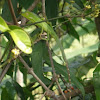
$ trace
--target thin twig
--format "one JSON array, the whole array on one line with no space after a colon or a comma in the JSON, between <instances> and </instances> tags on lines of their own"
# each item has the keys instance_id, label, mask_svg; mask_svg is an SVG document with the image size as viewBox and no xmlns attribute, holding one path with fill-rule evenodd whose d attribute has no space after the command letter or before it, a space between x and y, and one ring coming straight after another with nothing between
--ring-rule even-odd
<instances>
[{"instance_id":1,"label":"thin twig","mask_svg":"<svg viewBox=\"0 0 100 100\"><path fill-rule=\"evenodd\" d=\"M11 37L10 40L9 51L7 58L8 59L9 59L11 52L11 51L13 47L13 41Z\"/></svg>"},{"instance_id":2,"label":"thin twig","mask_svg":"<svg viewBox=\"0 0 100 100\"><path fill-rule=\"evenodd\" d=\"M7 21L5 22L9 25L13 25L13 23Z\"/></svg>"},{"instance_id":3,"label":"thin twig","mask_svg":"<svg viewBox=\"0 0 100 100\"><path fill-rule=\"evenodd\" d=\"M78 15L69 15L67 14L65 15L52 18L43 20L41 21L35 22L30 24L22 25L20 26L23 27L33 25L40 23L45 22L51 21L63 18L78 18L79 17L84 18L91 14L92 13L94 12L90 12L89 14L83 15L84 14Z\"/></svg>"},{"instance_id":4,"label":"thin twig","mask_svg":"<svg viewBox=\"0 0 100 100\"><path fill-rule=\"evenodd\" d=\"M63 3L61 11L61 12L63 16L63 12L66 1L64 0L63 1Z\"/></svg>"},{"instance_id":5,"label":"thin twig","mask_svg":"<svg viewBox=\"0 0 100 100\"><path fill-rule=\"evenodd\" d=\"M63 82L67 89L67 83L62 76L61 74L60 77L60 78Z\"/></svg>"},{"instance_id":6,"label":"thin twig","mask_svg":"<svg viewBox=\"0 0 100 100\"><path fill-rule=\"evenodd\" d=\"M1 84L2 80L10 67L12 62L13 62L13 60L8 64L6 64L8 65L4 67L0 75L0 82Z\"/></svg>"},{"instance_id":7,"label":"thin twig","mask_svg":"<svg viewBox=\"0 0 100 100\"><path fill-rule=\"evenodd\" d=\"M54 81L52 81L48 88L49 90L51 87L54 83ZM40 99L38 100L42 100L42 99L46 94L46 92L44 92L44 93Z\"/></svg>"},{"instance_id":8,"label":"thin twig","mask_svg":"<svg viewBox=\"0 0 100 100\"><path fill-rule=\"evenodd\" d=\"M42 13L45 19L46 19L45 7L45 0L42 0Z\"/></svg>"},{"instance_id":9,"label":"thin twig","mask_svg":"<svg viewBox=\"0 0 100 100\"><path fill-rule=\"evenodd\" d=\"M21 25L21 27L23 27L33 25L44 22L46 22L58 19L65 18L63 17L72 18L83 17L83 15L77 15L73 16L67 15L63 15L65 16L61 16L48 19L36 22L35 22L31 24Z\"/></svg>"},{"instance_id":10,"label":"thin twig","mask_svg":"<svg viewBox=\"0 0 100 100\"><path fill-rule=\"evenodd\" d=\"M47 40L46 43L46 44L48 48L49 57L50 59L51 65L53 72L53 76L56 83L58 87L60 92L63 96L65 100L66 100L66 98L58 82L57 76L55 70L53 61L50 49L49 50L49 45Z\"/></svg>"},{"instance_id":11,"label":"thin twig","mask_svg":"<svg viewBox=\"0 0 100 100\"><path fill-rule=\"evenodd\" d=\"M33 4L26 10L31 11L36 7L40 0L35 0Z\"/></svg>"},{"instance_id":12,"label":"thin twig","mask_svg":"<svg viewBox=\"0 0 100 100\"><path fill-rule=\"evenodd\" d=\"M0 84L2 80L10 67L12 62L19 56L17 55L16 57L11 59L9 57L5 63L5 66L3 66L3 69L0 76ZM6 64L6 62L7 62L7 63ZM6 65L7 65L7 66L6 67Z\"/></svg>"},{"instance_id":13,"label":"thin twig","mask_svg":"<svg viewBox=\"0 0 100 100\"><path fill-rule=\"evenodd\" d=\"M66 98L69 99L70 96L73 97L79 96L81 93L82 92L78 89L75 89L70 92L66 93L65 94ZM94 93L94 87L91 85L84 88L85 90L86 95L87 94L90 93ZM64 100L63 96L61 96L57 98L61 99L59 100Z\"/></svg>"},{"instance_id":14,"label":"thin twig","mask_svg":"<svg viewBox=\"0 0 100 100\"><path fill-rule=\"evenodd\" d=\"M11 0L8 0L8 5L13 19L15 25L18 25L16 17L14 11L13 6Z\"/></svg>"}]
</instances>

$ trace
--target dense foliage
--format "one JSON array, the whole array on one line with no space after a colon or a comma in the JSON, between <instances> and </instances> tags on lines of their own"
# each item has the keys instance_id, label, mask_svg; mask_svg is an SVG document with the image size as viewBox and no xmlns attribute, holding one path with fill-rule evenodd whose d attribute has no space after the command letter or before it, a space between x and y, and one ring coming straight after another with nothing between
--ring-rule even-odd
<instances>
[{"instance_id":1,"label":"dense foliage","mask_svg":"<svg viewBox=\"0 0 100 100\"><path fill-rule=\"evenodd\" d=\"M0 96L1 100L20 100L18 99L25 100L63 100L67 99L71 100L100 100L100 66L99 62L100 58L99 59L100 53L99 47L100 31L100 0L1 0L0 3L0 62Z\"/></svg>"}]
</instances>

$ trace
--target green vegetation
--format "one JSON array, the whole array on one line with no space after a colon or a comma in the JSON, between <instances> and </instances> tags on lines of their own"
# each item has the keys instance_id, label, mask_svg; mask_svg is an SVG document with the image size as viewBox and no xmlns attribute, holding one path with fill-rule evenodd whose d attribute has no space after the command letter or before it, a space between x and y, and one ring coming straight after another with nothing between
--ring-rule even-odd
<instances>
[{"instance_id":1,"label":"green vegetation","mask_svg":"<svg viewBox=\"0 0 100 100\"><path fill-rule=\"evenodd\" d=\"M100 37L100 27L99 29L100 23L100 0L40 0L1 0L0 3L0 62L0 100L59 100L100 100L100 95L99 97L100 91L100 68L99 60L100 52L99 48L100 42L99 43Z\"/></svg>"}]
</instances>

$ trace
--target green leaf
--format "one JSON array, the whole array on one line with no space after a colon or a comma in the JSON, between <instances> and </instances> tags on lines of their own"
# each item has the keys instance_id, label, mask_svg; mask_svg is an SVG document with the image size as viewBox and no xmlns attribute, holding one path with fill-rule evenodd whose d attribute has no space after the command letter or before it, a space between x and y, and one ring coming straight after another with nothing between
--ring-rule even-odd
<instances>
[{"instance_id":1,"label":"green leaf","mask_svg":"<svg viewBox=\"0 0 100 100\"><path fill-rule=\"evenodd\" d=\"M100 1L100 0L96 0L96 1L99 5Z\"/></svg>"},{"instance_id":2,"label":"green leaf","mask_svg":"<svg viewBox=\"0 0 100 100\"><path fill-rule=\"evenodd\" d=\"M96 26L95 23L93 21L89 21L89 20L88 21L85 21L85 23L82 25L82 27L79 26L76 28L76 31L78 32L79 36L81 36L88 33L89 32L90 33L93 32L94 30L96 30ZM86 31L86 29L88 29L88 31ZM82 27L84 27L84 29ZM85 29L85 30L84 30Z\"/></svg>"},{"instance_id":3,"label":"green leaf","mask_svg":"<svg viewBox=\"0 0 100 100\"><path fill-rule=\"evenodd\" d=\"M90 53L94 52L98 50L99 44L100 42L96 43L90 46L82 48L76 50L70 51L72 52L67 52L66 56L68 60L73 58L79 55L84 54ZM57 48L58 44L56 44L53 48L53 49L55 52L59 52L59 49ZM64 42L68 43L68 40L67 40ZM65 37L64 41L65 39L66 39ZM62 40L63 40L63 39L62 38ZM71 42L70 41L70 43L71 43ZM66 47L67 49L67 46Z\"/></svg>"},{"instance_id":4,"label":"green leaf","mask_svg":"<svg viewBox=\"0 0 100 100\"><path fill-rule=\"evenodd\" d=\"M7 80L5 87L6 88L3 88L1 95L1 100L7 100L5 99L10 100L14 100L15 95L16 93L12 84L8 81Z\"/></svg>"},{"instance_id":5,"label":"green leaf","mask_svg":"<svg viewBox=\"0 0 100 100\"><path fill-rule=\"evenodd\" d=\"M13 84L16 91L18 95L21 99L22 100L26 100L25 95L23 89L18 83L14 81Z\"/></svg>"},{"instance_id":6,"label":"green leaf","mask_svg":"<svg viewBox=\"0 0 100 100\"><path fill-rule=\"evenodd\" d=\"M33 96L31 91L29 91L31 90L26 87L24 87L23 90L25 94L26 98L26 100L28 100L28 98L31 98L29 100L33 100L34 96L34 94Z\"/></svg>"},{"instance_id":7,"label":"green leaf","mask_svg":"<svg viewBox=\"0 0 100 100\"><path fill-rule=\"evenodd\" d=\"M73 0L76 2L72 5L79 10L83 9L84 7L83 2L82 4L82 0ZM70 5L71 4L70 0L66 0L66 3L67 1Z\"/></svg>"},{"instance_id":8,"label":"green leaf","mask_svg":"<svg viewBox=\"0 0 100 100\"><path fill-rule=\"evenodd\" d=\"M12 83L8 81L7 83L6 81L6 87L9 94L9 97L10 95L13 100L16 93L15 89L14 88Z\"/></svg>"},{"instance_id":9,"label":"green leaf","mask_svg":"<svg viewBox=\"0 0 100 100\"><path fill-rule=\"evenodd\" d=\"M88 33L89 33L89 30L85 27L81 25L79 25L82 29Z\"/></svg>"},{"instance_id":10,"label":"green leaf","mask_svg":"<svg viewBox=\"0 0 100 100\"><path fill-rule=\"evenodd\" d=\"M9 30L8 26L2 17L0 15L0 31L5 32Z\"/></svg>"},{"instance_id":11,"label":"green leaf","mask_svg":"<svg viewBox=\"0 0 100 100\"><path fill-rule=\"evenodd\" d=\"M34 45L32 55L31 53L32 59L32 63L33 69L37 76L46 84L50 84L50 81L46 78L43 76L43 62L44 64L43 60L43 56L45 51L44 50L44 46L43 45L45 44L41 43L44 41L40 42L38 42L38 43Z\"/></svg>"},{"instance_id":12,"label":"green leaf","mask_svg":"<svg viewBox=\"0 0 100 100\"><path fill-rule=\"evenodd\" d=\"M99 63L96 67L96 68L93 73L93 82L96 96L96 100L100 100L100 65Z\"/></svg>"},{"instance_id":13,"label":"green leaf","mask_svg":"<svg viewBox=\"0 0 100 100\"><path fill-rule=\"evenodd\" d=\"M15 64L11 64L11 66L8 70L6 74L12 77L13 77L14 65Z\"/></svg>"},{"instance_id":14,"label":"green leaf","mask_svg":"<svg viewBox=\"0 0 100 100\"><path fill-rule=\"evenodd\" d=\"M3 88L2 91L1 96L1 100L7 100L5 99L10 100L14 100L10 98L9 93L8 93L6 88Z\"/></svg>"},{"instance_id":15,"label":"green leaf","mask_svg":"<svg viewBox=\"0 0 100 100\"><path fill-rule=\"evenodd\" d=\"M44 30L50 34L56 41L58 38L52 27L49 26L46 22L42 22L43 23L37 23L36 25L42 28L44 29L42 30ZM42 21L36 14L28 11L24 12L26 13L22 13L22 16L26 17L28 19L32 22L34 23L35 22L41 22Z\"/></svg>"},{"instance_id":16,"label":"green leaf","mask_svg":"<svg viewBox=\"0 0 100 100\"><path fill-rule=\"evenodd\" d=\"M11 29L9 32L14 41L18 48L24 52L24 53L29 54L32 52L31 43L31 41L28 35L24 30L19 27L15 26L10 26L10 30Z\"/></svg>"},{"instance_id":17,"label":"green leaf","mask_svg":"<svg viewBox=\"0 0 100 100\"><path fill-rule=\"evenodd\" d=\"M82 77L84 76L84 79L86 78L89 79L91 76L92 78L93 72L89 70L96 68L95 67L96 64L97 66L97 63L93 58L92 56L89 56L84 58L83 59L81 62L79 61L80 64L78 65L77 63L77 67L76 65L75 65L74 67L75 62L73 62L73 66L75 69L75 66L76 66L77 69L76 74L77 78L81 80L82 79L83 79ZM79 59L81 59L80 57ZM77 59L77 58L76 57L76 59ZM76 60L76 62L77 62L77 61ZM81 72L81 73L80 74L80 72Z\"/></svg>"},{"instance_id":18,"label":"green leaf","mask_svg":"<svg viewBox=\"0 0 100 100\"><path fill-rule=\"evenodd\" d=\"M75 2L82 10L84 7L84 6L81 0L75 0ZM75 4L74 6L77 8L77 6ZM80 10L80 9L79 8L79 10Z\"/></svg>"},{"instance_id":19,"label":"green leaf","mask_svg":"<svg viewBox=\"0 0 100 100\"><path fill-rule=\"evenodd\" d=\"M100 42L97 43L88 47L83 48L79 49L73 51L68 53L67 51L67 55L66 55L68 60L69 59L70 59L81 54L94 52L94 51L98 50L98 47Z\"/></svg>"},{"instance_id":20,"label":"green leaf","mask_svg":"<svg viewBox=\"0 0 100 100\"><path fill-rule=\"evenodd\" d=\"M62 37L60 39L64 49L70 48L70 47L75 39L75 38L71 36L68 34L66 35L65 35ZM56 52L59 51L59 44L57 42L53 47L52 49ZM66 46L66 44L67 44L67 45Z\"/></svg>"},{"instance_id":21,"label":"green leaf","mask_svg":"<svg viewBox=\"0 0 100 100\"><path fill-rule=\"evenodd\" d=\"M73 26L70 22L69 20L67 23L67 29L68 33L74 37L79 40L79 36L77 32Z\"/></svg>"},{"instance_id":22,"label":"green leaf","mask_svg":"<svg viewBox=\"0 0 100 100\"><path fill-rule=\"evenodd\" d=\"M58 13L58 2L59 4L58 0L48 0L44 1L46 2L46 14L48 19L52 18L57 17ZM56 24L56 20L52 20L54 21L51 21L54 26Z\"/></svg>"}]
</instances>

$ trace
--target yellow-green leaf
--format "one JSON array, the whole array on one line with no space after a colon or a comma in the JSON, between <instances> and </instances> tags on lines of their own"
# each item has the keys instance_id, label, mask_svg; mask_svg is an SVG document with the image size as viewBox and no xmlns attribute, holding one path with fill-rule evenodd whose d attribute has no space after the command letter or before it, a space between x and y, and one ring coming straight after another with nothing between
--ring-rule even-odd
<instances>
[{"instance_id":1,"label":"yellow-green leaf","mask_svg":"<svg viewBox=\"0 0 100 100\"><path fill-rule=\"evenodd\" d=\"M9 30L8 26L2 17L0 15L0 31L4 32Z\"/></svg>"},{"instance_id":2,"label":"yellow-green leaf","mask_svg":"<svg viewBox=\"0 0 100 100\"><path fill-rule=\"evenodd\" d=\"M23 51L24 53L29 54L32 52L31 43L31 41L28 35L24 30L17 26L10 26L10 30L11 29L9 32L11 36L13 39L13 40L19 49Z\"/></svg>"},{"instance_id":3,"label":"yellow-green leaf","mask_svg":"<svg viewBox=\"0 0 100 100\"><path fill-rule=\"evenodd\" d=\"M43 30L47 32L56 40L58 39L58 38L52 27L51 27L45 22L40 22L42 23L37 23L36 25L42 28L43 28ZM28 19L32 22L34 23L35 22L39 22L43 20L41 19L34 13L27 11L21 15L25 17Z\"/></svg>"}]
</instances>

